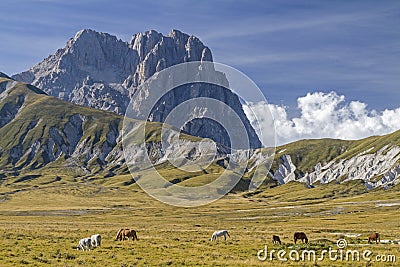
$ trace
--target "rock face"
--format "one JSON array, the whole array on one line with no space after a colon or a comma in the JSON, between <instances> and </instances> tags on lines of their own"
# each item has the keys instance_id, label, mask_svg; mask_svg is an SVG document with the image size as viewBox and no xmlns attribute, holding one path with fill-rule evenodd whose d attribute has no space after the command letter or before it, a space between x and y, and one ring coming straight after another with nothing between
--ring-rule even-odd
<instances>
[{"instance_id":1,"label":"rock face","mask_svg":"<svg viewBox=\"0 0 400 267\"><path fill-rule=\"evenodd\" d=\"M143 33L134 34L129 44L130 48L137 52L139 59L139 63L134 73L133 73L125 80L124 85L128 88L134 88L141 84L155 73L169 67L180 63L196 61L212 61L212 55L210 49L203 44L197 37L185 34L177 30L172 30L167 37L153 30Z\"/></svg>"},{"instance_id":2,"label":"rock face","mask_svg":"<svg viewBox=\"0 0 400 267\"><path fill-rule=\"evenodd\" d=\"M57 50L55 54L50 56L27 71L21 73L13 76L13 79L35 85L50 95L55 96L63 100L120 113L124 112L124 109L129 101L126 98L127 93L125 89L120 86L128 75L136 70L139 59L137 52L129 48L128 44L111 35L90 30L81 30L74 37L67 42L65 48Z\"/></svg>"},{"instance_id":3,"label":"rock face","mask_svg":"<svg viewBox=\"0 0 400 267\"><path fill-rule=\"evenodd\" d=\"M367 189L373 189L381 186L385 188L400 184L400 146L395 146L387 145L373 153L369 153L369 150L349 158L338 160L333 160L323 164L319 162L314 166L313 171L307 172L303 175L296 175L295 172L297 168L291 160L290 155L283 155L279 158L280 163L272 176L282 184L292 181L297 181L306 183L309 185L316 185L320 183L324 184L332 182L343 182L355 180L363 180Z\"/></svg>"},{"instance_id":4,"label":"rock face","mask_svg":"<svg viewBox=\"0 0 400 267\"><path fill-rule=\"evenodd\" d=\"M155 73L169 67L180 63L198 61L212 61L211 51L196 37L185 34L177 30L173 30L166 36L153 30L133 35L129 43L119 40L115 36L86 29L80 31L67 42L66 46L36 65L24 72L14 75L13 79L33 84L48 94L70 102L99 109L111 111L124 115L129 102L138 96L136 89ZM254 148L261 147L261 143L244 113L239 99L232 91L217 89L211 85L204 85L200 88L184 86L172 94L165 96L159 106L155 108L149 120L163 122L170 111L184 101L192 97L200 96L215 98L229 105L239 116L243 122L250 138L250 146ZM204 120L198 120L195 126L193 121L190 126L186 126L185 131L192 135L210 138L225 145L229 145L229 136L219 136L223 132L219 126Z\"/></svg>"},{"instance_id":5,"label":"rock face","mask_svg":"<svg viewBox=\"0 0 400 267\"><path fill-rule=\"evenodd\" d=\"M280 184L283 184L292 181L296 179L296 177L295 173L296 167L291 160L291 156L289 155L284 155L280 157L280 163L278 168L275 172L273 176Z\"/></svg>"}]
</instances>

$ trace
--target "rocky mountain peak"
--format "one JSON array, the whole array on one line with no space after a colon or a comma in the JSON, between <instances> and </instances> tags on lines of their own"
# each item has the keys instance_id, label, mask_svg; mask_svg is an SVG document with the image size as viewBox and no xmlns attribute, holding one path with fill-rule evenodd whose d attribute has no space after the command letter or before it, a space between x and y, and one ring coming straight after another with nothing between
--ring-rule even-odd
<instances>
[{"instance_id":1,"label":"rocky mountain peak","mask_svg":"<svg viewBox=\"0 0 400 267\"><path fill-rule=\"evenodd\" d=\"M171 29L171 30L168 34L169 37L179 36L184 35L188 36L188 35L183 33L180 31L176 29Z\"/></svg>"},{"instance_id":2,"label":"rocky mountain peak","mask_svg":"<svg viewBox=\"0 0 400 267\"><path fill-rule=\"evenodd\" d=\"M138 60L137 52L129 48L127 43L110 34L97 32L93 30L86 29L78 32L74 37L69 40L59 61L59 68L62 69L79 70L85 77L88 76L97 81L104 81L108 83L122 83L127 76L134 71Z\"/></svg>"},{"instance_id":3,"label":"rocky mountain peak","mask_svg":"<svg viewBox=\"0 0 400 267\"><path fill-rule=\"evenodd\" d=\"M203 44L197 37L188 35L177 30L173 29L166 37L154 30L148 31L144 33L137 33L131 38L130 47L138 52L140 62L135 73L129 76L124 82L124 86L128 88L133 88L140 85L155 73L171 66L181 63L195 61L212 61L212 55L210 49Z\"/></svg>"},{"instance_id":4,"label":"rocky mountain peak","mask_svg":"<svg viewBox=\"0 0 400 267\"><path fill-rule=\"evenodd\" d=\"M153 48L157 43L161 41L162 37L162 34L154 30L150 30L143 33L138 33L133 35L129 43L132 49L137 51L141 62L142 61L143 61L146 56Z\"/></svg>"},{"instance_id":5,"label":"rocky mountain peak","mask_svg":"<svg viewBox=\"0 0 400 267\"><path fill-rule=\"evenodd\" d=\"M108 35L112 37L112 36L106 33L97 32L97 31L90 29L83 29L79 31L78 31L73 38L69 39L76 41L83 36L91 36L95 38L99 35Z\"/></svg>"},{"instance_id":6,"label":"rocky mountain peak","mask_svg":"<svg viewBox=\"0 0 400 267\"><path fill-rule=\"evenodd\" d=\"M212 61L212 54L209 48L203 44L199 38L195 37L174 29L166 36L154 30L134 34L129 43L123 41L112 35L95 31L90 29L84 29L76 33L74 37L68 40L65 47L57 50L55 54L51 55L28 70L13 76L15 80L33 84L52 96L81 105L112 111L119 114L125 114L128 103L136 97L135 93L141 85L155 73L174 65L187 62L200 61ZM252 147L259 147L261 144L244 113L240 102L231 91L218 90L211 86L202 86L203 93L195 92L188 94L188 89L182 88L164 100L168 103L169 111L190 95L196 95L218 99L225 102L233 108L245 122L246 127L254 140ZM168 114L151 114L162 123ZM218 74L224 80L222 84L228 84L224 75ZM189 134L202 136L199 132L189 132ZM202 132L209 132L206 125L202 128ZM199 129L199 127L193 126L189 129Z\"/></svg>"},{"instance_id":7,"label":"rocky mountain peak","mask_svg":"<svg viewBox=\"0 0 400 267\"><path fill-rule=\"evenodd\" d=\"M123 114L127 101L122 99L127 97L133 90L156 72L176 64L192 61L212 61L211 51L197 37L188 35L177 30L173 30L166 36L154 30L134 34L129 43L120 40L115 36L89 29L84 29L77 32L74 37L68 40L65 47L57 50L55 54L51 55L25 72L14 75L13 78L19 81L30 83L40 88L50 95L76 103L109 110ZM97 101L93 102L89 99L93 92L100 90L106 94L104 98L110 100L106 103ZM93 81L90 88L84 81L89 79ZM82 96L86 99L78 99Z\"/></svg>"}]
</instances>

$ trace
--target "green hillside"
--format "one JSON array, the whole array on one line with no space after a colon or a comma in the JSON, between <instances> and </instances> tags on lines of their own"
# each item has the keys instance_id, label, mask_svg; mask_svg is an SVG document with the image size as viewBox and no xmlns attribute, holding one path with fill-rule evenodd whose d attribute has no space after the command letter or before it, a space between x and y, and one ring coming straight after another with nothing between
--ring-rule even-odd
<instances>
[{"instance_id":1,"label":"green hillside","mask_svg":"<svg viewBox=\"0 0 400 267\"><path fill-rule=\"evenodd\" d=\"M106 183L127 186L133 183L126 166L122 151L122 144L120 134L124 118L114 113L77 105L49 96L39 89L31 85L23 83L16 83L12 80L4 77L0 79L1 98L0 103L0 144L0 183L20 188L78 181L75 179L86 180L96 180L111 177L115 177L112 182ZM185 186L192 186L207 181L215 179L215 173L221 173L224 168L214 163L208 169L198 173L187 173L179 170L173 166L162 164L156 168L177 183L185 181ZM145 141L148 145L160 142L162 124L155 122L144 122L131 120L131 122L139 125L139 129L128 137L134 143L139 141L139 134L146 123ZM180 134L179 138L190 141L199 141L200 138L184 134ZM146 175L146 170L138 170L138 175ZM174 131L170 126L166 128Z\"/></svg>"},{"instance_id":2,"label":"green hillside","mask_svg":"<svg viewBox=\"0 0 400 267\"><path fill-rule=\"evenodd\" d=\"M99 145L105 142L107 134L113 126L116 130L121 128L122 118L115 114L79 106L48 96L40 90L30 85L22 83L17 83L8 93L7 98L0 102L0 112L3 117L12 113L13 109L17 112L12 120L0 128L0 146L3 153L0 159L0 166L7 171L18 171L22 169L38 169L52 162L45 153L36 153L32 159L27 152L36 141L42 144L48 143L52 129L65 129L72 116L81 115L85 117L82 126L82 131L80 140L85 140L93 145ZM12 151L19 147L24 153L18 161L14 161L10 156L4 153L4 151ZM63 166L65 162L71 155L63 155L54 161L55 165ZM65 133L60 131L61 138L67 143ZM95 158L85 164L89 165L94 163L98 160ZM9 82L11 80L1 79L1 83Z\"/></svg>"},{"instance_id":3,"label":"green hillside","mask_svg":"<svg viewBox=\"0 0 400 267\"><path fill-rule=\"evenodd\" d=\"M277 169L279 162L278 160L282 155L287 154L291 156L292 161L298 169L299 174L312 171L313 167L319 162L323 164L334 160L349 159L355 156L364 153L371 154L383 149L386 145L389 149L394 146L400 146L400 130L393 133L381 136L374 136L359 140L352 140L324 139L302 140L287 144L276 148L275 162L274 163L272 169Z\"/></svg>"}]
</instances>

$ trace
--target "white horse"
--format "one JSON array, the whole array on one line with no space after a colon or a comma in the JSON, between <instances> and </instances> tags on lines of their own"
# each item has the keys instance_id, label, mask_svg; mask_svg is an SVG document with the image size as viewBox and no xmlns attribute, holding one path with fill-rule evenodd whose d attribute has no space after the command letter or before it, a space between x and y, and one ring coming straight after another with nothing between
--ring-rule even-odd
<instances>
[{"instance_id":1,"label":"white horse","mask_svg":"<svg viewBox=\"0 0 400 267\"><path fill-rule=\"evenodd\" d=\"M213 241L218 239L218 237L224 236L224 240L226 240L226 236L230 237L230 236L227 230L219 230L221 231L216 231L212 234L211 239L211 241Z\"/></svg>"},{"instance_id":2,"label":"white horse","mask_svg":"<svg viewBox=\"0 0 400 267\"><path fill-rule=\"evenodd\" d=\"M91 242L91 238L84 238L80 240L77 247L77 250L87 250L89 251L91 246L92 246Z\"/></svg>"},{"instance_id":3,"label":"white horse","mask_svg":"<svg viewBox=\"0 0 400 267\"><path fill-rule=\"evenodd\" d=\"M92 247L96 247L101 246L101 235L99 234L94 234L96 235L92 235L91 238L91 245Z\"/></svg>"}]
</instances>

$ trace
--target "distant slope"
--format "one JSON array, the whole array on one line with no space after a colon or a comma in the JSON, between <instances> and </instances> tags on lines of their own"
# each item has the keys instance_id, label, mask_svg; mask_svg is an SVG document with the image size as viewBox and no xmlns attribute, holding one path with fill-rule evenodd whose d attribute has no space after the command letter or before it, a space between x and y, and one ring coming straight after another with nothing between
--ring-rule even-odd
<instances>
[{"instance_id":1,"label":"distant slope","mask_svg":"<svg viewBox=\"0 0 400 267\"><path fill-rule=\"evenodd\" d=\"M353 141L348 141L333 139L317 139L313 140L302 140L278 147L277 146L276 153L276 157L280 157L284 155L291 155L291 160L297 167L297 173L301 175L308 171L311 171L315 165L319 162L328 162L336 158L346 152L351 145ZM278 162L276 160L274 167L277 167Z\"/></svg>"},{"instance_id":2,"label":"distant slope","mask_svg":"<svg viewBox=\"0 0 400 267\"><path fill-rule=\"evenodd\" d=\"M400 183L400 130L393 133L382 136L374 136L360 140L352 141L337 140L331 139L309 140L303 140L288 144L277 148L276 158L271 172L273 177L282 183L286 183L290 181L299 181L314 185L319 183L340 182L355 180L362 180L369 189L381 186L385 187L389 187Z\"/></svg>"}]
</instances>

